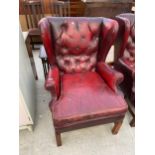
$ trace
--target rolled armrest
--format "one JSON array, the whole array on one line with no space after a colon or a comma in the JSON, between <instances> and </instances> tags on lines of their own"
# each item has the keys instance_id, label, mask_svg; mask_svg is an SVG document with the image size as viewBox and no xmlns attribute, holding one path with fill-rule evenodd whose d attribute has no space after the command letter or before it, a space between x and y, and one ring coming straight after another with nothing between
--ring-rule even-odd
<instances>
[{"instance_id":1,"label":"rolled armrest","mask_svg":"<svg viewBox=\"0 0 155 155\"><path fill-rule=\"evenodd\" d=\"M96 70L105 81L110 88L115 92L118 92L117 86L122 82L124 78L123 74L113 69L109 66L103 62L99 62L97 65L97 66Z\"/></svg>"},{"instance_id":2,"label":"rolled armrest","mask_svg":"<svg viewBox=\"0 0 155 155\"><path fill-rule=\"evenodd\" d=\"M59 89L60 91L59 84L60 86L59 81L60 83L59 78L60 78L59 75L59 69L55 66L51 68L50 67L45 83L45 88L49 91L50 91L53 97L57 97L55 98L57 99L59 95Z\"/></svg>"}]
</instances>

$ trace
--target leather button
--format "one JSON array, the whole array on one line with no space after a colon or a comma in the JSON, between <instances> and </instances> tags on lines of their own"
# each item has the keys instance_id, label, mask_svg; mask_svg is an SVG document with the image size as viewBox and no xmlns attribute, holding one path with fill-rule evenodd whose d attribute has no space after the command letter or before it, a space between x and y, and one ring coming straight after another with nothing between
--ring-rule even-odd
<instances>
[{"instance_id":1,"label":"leather button","mask_svg":"<svg viewBox=\"0 0 155 155\"><path fill-rule=\"evenodd\" d=\"M89 57L88 59L85 60L88 64L90 61Z\"/></svg>"},{"instance_id":2,"label":"leather button","mask_svg":"<svg viewBox=\"0 0 155 155\"><path fill-rule=\"evenodd\" d=\"M75 62L77 66L78 65L79 65L81 61L78 59L77 58Z\"/></svg>"},{"instance_id":3,"label":"leather button","mask_svg":"<svg viewBox=\"0 0 155 155\"><path fill-rule=\"evenodd\" d=\"M80 50L80 48L78 47L76 47L76 50Z\"/></svg>"},{"instance_id":4,"label":"leather button","mask_svg":"<svg viewBox=\"0 0 155 155\"><path fill-rule=\"evenodd\" d=\"M83 39L87 38L83 35L80 37Z\"/></svg>"},{"instance_id":5,"label":"leather button","mask_svg":"<svg viewBox=\"0 0 155 155\"><path fill-rule=\"evenodd\" d=\"M69 60L65 60L64 63L64 64L68 66L69 64L70 66L70 61Z\"/></svg>"},{"instance_id":6,"label":"leather button","mask_svg":"<svg viewBox=\"0 0 155 155\"><path fill-rule=\"evenodd\" d=\"M68 53L68 49L65 47L61 49L61 53L66 54Z\"/></svg>"}]
</instances>

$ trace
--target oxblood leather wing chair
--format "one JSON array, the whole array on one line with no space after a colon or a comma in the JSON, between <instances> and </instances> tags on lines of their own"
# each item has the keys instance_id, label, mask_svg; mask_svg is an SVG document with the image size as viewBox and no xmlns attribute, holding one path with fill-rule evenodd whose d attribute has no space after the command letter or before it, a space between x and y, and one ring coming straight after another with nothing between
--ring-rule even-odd
<instances>
[{"instance_id":1,"label":"oxblood leather wing chair","mask_svg":"<svg viewBox=\"0 0 155 155\"><path fill-rule=\"evenodd\" d=\"M122 88L126 95L130 100L134 108L135 104L135 15L131 13L124 13L117 16L116 17L116 18L119 24L119 31L118 36L120 40L118 46L117 44L116 53L117 53L116 58L115 68L121 72L122 72L124 76L124 80L121 85ZM135 115L132 107L130 106L129 105L129 110L133 117L133 118L130 123L131 126L135 126Z\"/></svg>"},{"instance_id":2,"label":"oxblood leather wing chair","mask_svg":"<svg viewBox=\"0 0 155 155\"><path fill-rule=\"evenodd\" d=\"M115 124L112 130L112 134L116 134L121 126L124 117L128 107L125 101L117 89L117 85L123 80L123 74L113 70L107 65L104 62L109 50L115 39L118 28L117 22L111 19L103 18L68 17L67 17L48 17L41 20L39 24L43 41L47 54L48 60L50 67L45 84L46 89L50 91L52 95L52 100L49 105L52 114L56 137L57 145L61 146L61 133L71 130L90 126L105 123L109 123L114 122Z\"/></svg>"}]
</instances>

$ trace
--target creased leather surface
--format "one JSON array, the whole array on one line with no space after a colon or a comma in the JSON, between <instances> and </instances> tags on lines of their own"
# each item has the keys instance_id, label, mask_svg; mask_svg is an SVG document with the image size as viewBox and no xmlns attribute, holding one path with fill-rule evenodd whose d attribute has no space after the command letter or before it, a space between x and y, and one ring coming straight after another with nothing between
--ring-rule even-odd
<instances>
[{"instance_id":1,"label":"creased leather surface","mask_svg":"<svg viewBox=\"0 0 155 155\"><path fill-rule=\"evenodd\" d=\"M48 17L43 19L39 22L39 26L41 30L41 34L43 41L48 57L48 61L50 65L58 64L60 70L67 73L72 73L95 70L94 69L97 61L103 61L105 60L110 48L114 41L116 37L118 29L118 23L112 19L97 17L99 18L76 17Z\"/></svg>"},{"instance_id":2,"label":"creased leather surface","mask_svg":"<svg viewBox=\"0 0 155 155\"><path fill-rule=\"evenodd\" d=\"M62 31L60 36L57 36L56 41L56 48L55 48L57 55L56 57L58 65L59 65L60 69L68 73L86 71L92 70L94 67L96 63L96 56L98 48L99 35L99 31L100 23L91 23L85 22L81 23L71 22L67 22L62 25Z\"/></svg>"},{"instance_id":3,"label":"creased leather surface","mask_svg":"<svg viewBox=\"0 0 155 155\"><path fill-rule=\"evenodd\" d=\"M56 126L62 125L66 123L88 119L94 118L96 117L109 116L109 115L125 113L127 109L127 106L123 98L119 95L118 95L111 90L100 76L95 72L84 72L86 73L65 74L63 75L61 79L62 83L61 95L58 101L56 102L50 107L52 111L54 122Z\"/></svg>"},{"instance_id":4,"label":"creased leather surface","mask_svg":"<svg viewBox=\"0 0 155 155\"><path fill-rule=\"evenodd\" d=\"M121 14L118 16L116 17L121 17L122 21L124 21L125 25L123 26L127 27L127 25L125 21L127 19L129 21L130 25L130 31L129 35L127 39L127 43L124 41L121 43L125 45L122 46L126 46L125 47L123 51L123 53L120 58L122 60L118 60L120 61L119 63L123 65L125 65L123 66L128 68L126 69L129 69L134 72L135 71L134 67L135 69L135 15L131 13L123 13L125 14ZM121 27L120 27L120 28L124 29ZM126 33L125 31L124 34Z\"/></svg>"},{"instance_id":5,"label":"creased leather surface","mask_svg":"<svg viewBox=\"0 0 155 155\"><path fill-rule=\"evenodd\" d=\"M50 67L45 83L45 88L50 91L52 92L52 94L58 98L59 94L60 84L59 69L55 66L51 68Z\"/></svg>"},{"instance_id":6,"label":"creased leather surface","mask_svg":"<svg viewBox=\"0 0 155 155\"><path fill-rule=\"evenodd\" d=\"M120 55L120 57L117 62L115 66L115 68L124 74L124 80L122 84L122 87L124 91L128 96L131 100L131 103L135 104L135 69L135 15L131 13L126 13L116 16L119 17L120 17L124 23L124 27L128 27L128 26L125 21L126 21L127 19L130 24L129 30L129 34L127 40L127 42L123 39L122 43L124 47L124 51L122 51L122 55ZM128 31L126 28L124 34ZM123 27L119 26L121 27L119 28L123 30Z\"/></svg>"},{"instance_id":7,"label":"creased leather surface","mask_svg":"<svg viewBox=\"0 0 155 155\"><path fill-rule=\"evenodd\" d=\"M106 82L111 89L116 92L117 92L117 87L123 80L123 74L115 70L110 68L108 65L103 62L101 62L97 64L97 71L100 75Z\"/></svg>"}]
</instances>

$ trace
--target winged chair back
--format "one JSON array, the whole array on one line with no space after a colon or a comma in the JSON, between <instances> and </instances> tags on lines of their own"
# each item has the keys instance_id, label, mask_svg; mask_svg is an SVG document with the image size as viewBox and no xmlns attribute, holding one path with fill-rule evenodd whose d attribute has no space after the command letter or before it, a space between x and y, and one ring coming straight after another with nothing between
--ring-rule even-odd
<instances>
[{"instance_id":1,"label":"winged chair back","mask_svg":"<svg viewBox=\"0 0 155 155\"><path fill-rule=\"evenodd\" d=\"M118 29L118 25L116 21L111 19L103 18L96 18L76 17L46 17L41 20L39 24L43 41L46 51L48 57L48 61L50 65L57 65L62 72L69 73L73 73L89 71L94 71L96 65L98 61L105 60L109 50L115 39L117 34Z\"/></svg>"},{"instance_id":2,"label":"winged chair back","mask_svg":"<svg viewBox=\"0 0 155 155\"><path fill-rule=\"evenodd\" d=\"M134 54L135 46L135 15L131 13L126 13L122 14L121 14L117 16L116 17L117 21L118 19L119 25L119 30L118 37L117 37L119 41L117 41L117 45L116 49L117 51L116 60L124 55L124 53L127 49L127 51L132 53L133 54Z\"/></svg>"},{"instance_id":3,"label":"winged chair back","mask_svg":"<svg viewBox=\"0 0 155 155\"><path fill-rule=\"evenodd\" d=\"M134 55L135 49L135 14L130 13L126 13L124 14L120 14L119 17L122 17L128 19L130 23L129 36L127 42L126 49L130 52L131 52L132 55Z\"/></svg>"},{"instance_id":4,"label":"winged chair back","mask_svg":"<svg viewBox=\"0 0 155 155\"><path fill-rule=\"evenodd\" d=\"M61 140L61 133L72 130L104 123L110 123L114 122L115 124L112 130L112 134L117 134L120 128L127 110L127 106L120 92L117 87L123 80L123 75L104 63L109 50L116 38L118 29L118 24L115 20L104 18L70 17L46 17L39 22L43 44L44 44L50 66L45 82L45 88L52 94L52 99L49 104L49 107L52 113L53 122L55 130L56 140L58 146L62 145Z\"/></svg>"}]
</instances>

